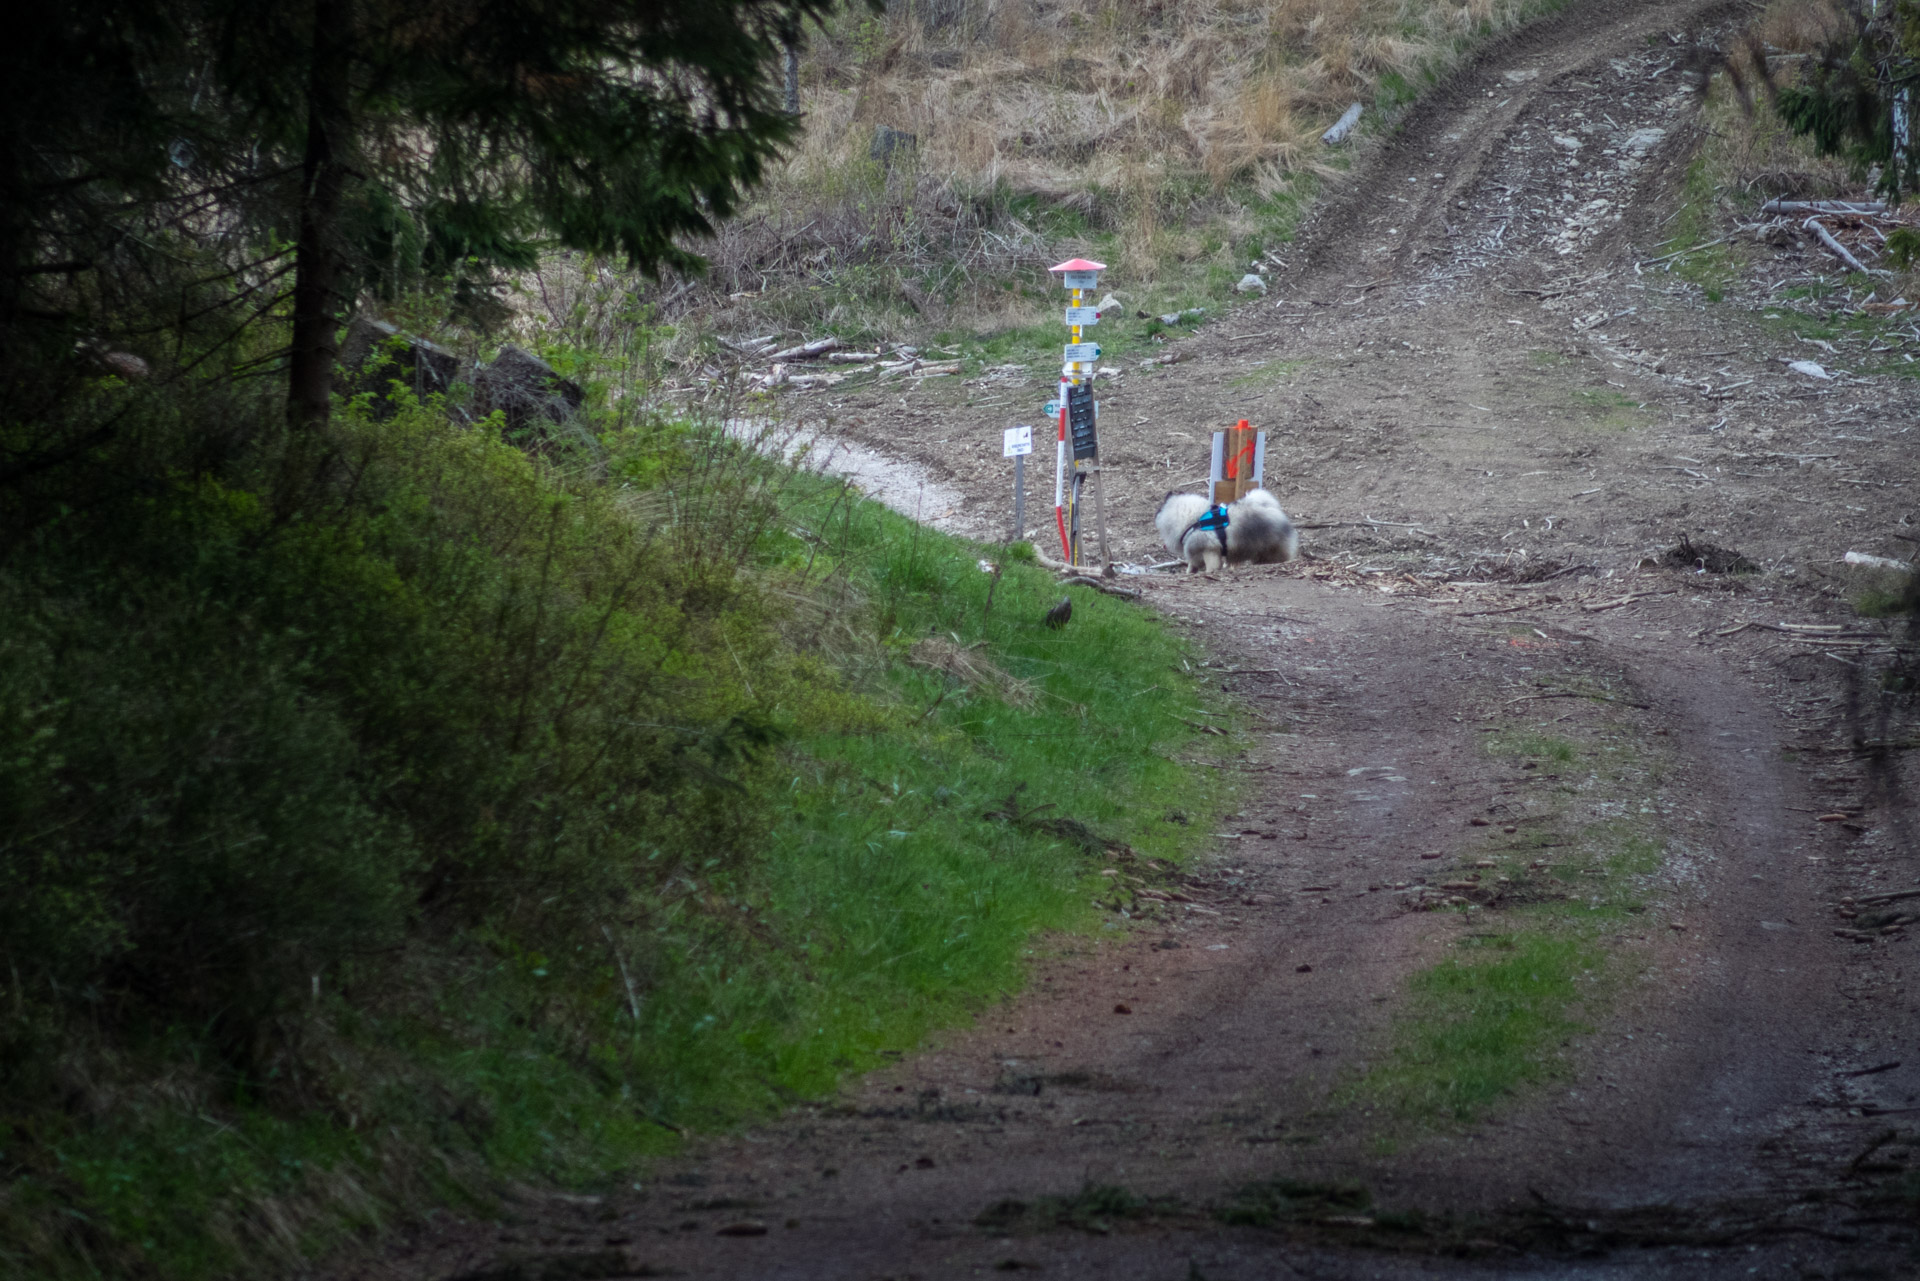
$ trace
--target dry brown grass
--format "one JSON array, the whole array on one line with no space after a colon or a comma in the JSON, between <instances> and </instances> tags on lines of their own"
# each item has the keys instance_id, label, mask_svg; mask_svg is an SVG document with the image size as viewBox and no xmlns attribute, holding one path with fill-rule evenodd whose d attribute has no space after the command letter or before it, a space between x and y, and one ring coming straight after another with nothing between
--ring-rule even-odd
<instances>
[{"instance_id":1,"label":"dry brown grass","mask_svg":"<svg viewBox=\"0 0 1920 1281\"><path fill-rule=\"evenodd\" d=\"M1842 158L1818 156L1810 140L1792 134L1771 107L1774 92L1796 81L1805 64L1804 55L1817 53L1853 27L1842 6L1833 0L1773 0L1715 77L1709 96L1708 117L1712 132L1702 157L1714 182L1730 201L1737 195L1750 201L1775 196L1810 198L1860 194L1861 179Z\"/></svg>"},{"instance_id":2,"label":"dry brown grass","mask_svg":"<svg viewBox=\"0 0 1920 1281\"><path fill-rule=\"evenodd\" d=\"M1237 279L1245 244L1285 222L1262 205L1298 188L1301 177L1336 172L1318 136L1350 104L1395 98L1426 69L1442 69L1472 38L1514 25L1552 0L892 0L884 17L849 11L813 40L801 61L805 135L750 208L697 248L714 264L709 280L682 293L678 281L641 290L670 319L724 332L831 329L901 336L962 328L982 330L1040 313L1006 282L1033 277L1057 255L1108 253L1131 285L1167 298L1207 274ZM911 133L916 143L882 163L873 154L877 130Z\"/></svg>"}]
</instances>

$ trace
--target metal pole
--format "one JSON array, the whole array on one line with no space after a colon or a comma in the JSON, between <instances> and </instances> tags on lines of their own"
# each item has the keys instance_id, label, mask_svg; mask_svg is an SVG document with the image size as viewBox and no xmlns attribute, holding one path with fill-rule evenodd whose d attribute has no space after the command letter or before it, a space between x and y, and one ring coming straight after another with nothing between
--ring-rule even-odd
<instances>
[{"instance_id":1,"label":"metal pole","mask_svg":"<svg viewBox=\"0 0 1920 1281\"><path fill-rule=\"evenodd\" d=\"M1105 517L1102 473L1104 469L1096 462L1093 468L1094 495L1096 518L1101 560L1105 569L1111 569L1112 563L1109 547Z\"/></svg>"},{"instance_id":2,"label":"metal pole","mask_svg":"<svg viewBox=\"0 0 1920 1281\"><path fill-rule=\"evenodd\" d=\"M1024 455L1015 455L1014 501L1014 528L1012 542L1024 541Z\"/></svg>"}]
</instances>

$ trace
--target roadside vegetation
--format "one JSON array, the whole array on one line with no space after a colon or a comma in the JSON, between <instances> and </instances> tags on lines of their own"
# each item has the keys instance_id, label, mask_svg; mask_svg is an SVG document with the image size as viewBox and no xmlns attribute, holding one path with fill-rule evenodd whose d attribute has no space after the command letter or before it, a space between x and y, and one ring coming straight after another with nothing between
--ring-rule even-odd
<instances>
[{"instance_id":1,"label":"roadside vegetation","mask_svg":"<svg viewBox=\"0 0 1920 1281\"><path fill-rule=\"evenodd\" d=\"M1914 325L1920 298L1920 209L1911 198L1920 170L1912 105L1903 88L1920 68L1912 53L1920 27L1912 10L1834 0L1771 0L1707 84L1703 131L1670 221L1668 270L1699 287L1711 304L1731 300L1751 311L1757 327L1793 351L1854 374L1920 378L1920 329ZM1833 578L1832 590L1851 596L1864 618L1920 610L1920 576L1851 569ZM1879 214L1819 220L1869 271L1852 271L1810 233L1804 214L1768 214L1765 205L1775 200L1883 202Z\"/></svg>"},{"instance_id":2,"label":"roadside vegetation","mask_svg":"<svg viewBox=\"0 0 1920 1281\"><path fill-rule=\"evenodd\" d=\"M1480 41L1558 6L1555 0L1235 0L1176 5L1155 0L894 0L882 15L843 11L800 57L799 98L806 127L799 145L709 247L710 272L638 286L677 331L662 352L688 387L699 385L713 338L837 335L859 349L890 341L940 349L980 365L1057 362L1059 292L1044 268L1078 254L1109 263L1108 283L1125 305L1098 333L1109 358L1148 351L1168 326L1190 326L1234 299L1233 284L1250 271L1283 271L1294 227L1316 193L1346 169L1346 152L1322 145L1320 135L1354 102L1367 107L1362 131L1375 130ZM542 271L575 276L590 264L552 263ZM535 328L552 321L534 304L523 322Z\"/></svg>"},{"instance_id":3,"label":"roadside vegetation","mask_svg":"<svg viewBox=\"0 0 1920 1281\"><path fill-rule=\"evenodd\" d=\"M426 8L402 41L354 8L110 4L43 7L0 55L9 80L0 147L0 956L0 1277L218 1277L269 1274L435 1206L485 1210L514 1183L603 1191L634 1179L649 1155L824 1091L1013 991L1041 931L1089 929L1111 860L1184 858L1222 800L1191 768L1222 745L1194 730L1205 699L1186 648L1138 605L1058 583L1022 548L982 547L924 530L743 434L731 414L665 409L657 350L673 337L629 297L579 310L541 341L527 399L486 403L471 368L433 383L404 337L383 352L396 376L336 377L333 343L353 311L480 356L499 348L489 282L561 250L626 254L621 273L687 262L674 240L743 199L791 128L776 96L780 44L832 6L808 1L560 12L537 1ZM531 65L584 95L520 94ZM659 98L669 73L725 113ZM1069 627L1042 623L1064 589L1075 596ZM489 23L524 24L540 38L504 43ZM434 136L437 166L399 140Z\"/></svg>"},{"instance_id":4,"label":"roadside vegetation","mask_svg":"<svg viewBox=\"0 0 1920 1281\"><path fill-rule=\"evenodd\" d=\"M1020 958L1036 931L1085 927L1104 849L1003 815L1071 818L1146 855L1179 859L1191 845L1165 801L1197 802L1182 765L1201 700L1179 642L1135 606L1078 590L1070 629L1043 627L1053 576L1002 551L998 575L981 571L981 549L915 526L831 480L793 471L699 423L601 414L589 443L529 453L421 403L385 421L342 414L332 466L284 483L300 454L267 407L230 399L142 398L140 430L10 496L0 663L8 805L0 833L8 1179L0 1204L0 1274L219 1276L262 1251L283 1261L448 1195L481 1205L507 1176L602 1188L687 1130L720 1127L823 1089L1020 985Z\"/></svg>"}]
</instances>

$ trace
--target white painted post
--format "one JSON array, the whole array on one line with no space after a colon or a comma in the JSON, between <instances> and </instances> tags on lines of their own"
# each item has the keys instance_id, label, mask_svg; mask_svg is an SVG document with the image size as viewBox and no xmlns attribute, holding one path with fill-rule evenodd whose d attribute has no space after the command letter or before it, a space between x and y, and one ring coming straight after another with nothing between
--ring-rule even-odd
<instances>
[{"instance_id":1,"label":"white painted post","mask_svg":"<svg viewBox=\"0 0 1920 1281\"><path fill-rule=\"evenodd\" d=\"M1099 276L1107 265L1076 257L1049 269L1050 273L1060 273L1071 300L1064 317L1070 329L1070 341L1065 348L1059 390L1056 459L1056 524L1067 563L1077 565L1081 563L1077 513L1069 520L1067 473L1070 467L1077 476L1083 469L1081 460L1071 457L1068 442L1070 408L1073 389L1091 385L1100 351L1098 344L1083 340L1083 328L1099 323L1097 308L1085 305L1087 293L1098 287ZM1081 484L1071 486L1072 502L1077 505Z\"/></svg>"},{"instance_id":2,"label":"white painted post","mask_svg":"<svg viewBox=\"0 0 1920 1281\"><path fill-rule=\"evenodd\" d=\"M1005 429L1003 433L1003 456L1013 457L1015 463L1014 496L1014 531L1011 541L1018 542L1024 539L1024 459L1033 449L1032 428L1029 424Z\"/></svg>"}]
</instances>

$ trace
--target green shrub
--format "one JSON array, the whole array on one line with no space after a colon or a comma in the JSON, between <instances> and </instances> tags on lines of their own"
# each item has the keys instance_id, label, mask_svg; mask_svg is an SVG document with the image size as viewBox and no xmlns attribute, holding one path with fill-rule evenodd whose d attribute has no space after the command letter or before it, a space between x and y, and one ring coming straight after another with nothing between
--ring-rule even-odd
<instances>
[{"instance_id":1,"label":"green shrub","mask_svg":"<svg viewBox=\"0 0 1920 1281\"><path fill-rule=\"evenodd\" d=\"M939 535L698 427L645 422L529 454L417 404L378 424L344 413L323 449L286 439L275 407L173 391L148 397L117 436L68 464L0 489L0 1135L0 1275L225 1275L261 1250L288 1261L405 1207L484 1196L503 1175L600 1187L689 1127L723 1126L872 1063L1014 988L1033 933L1084 922L1095 869L1082 845L994 818L1010 793L1163 857L1185 850L1186 831L1161 822L1169 790L1200 809L1222 785L1175 762L1200 703L1177 640L1136 607L1087 592L1067 633L1039 624L1060 589L1050 574L1015 558L998 580L978 569L979 547ZM959 675L922 660L930 637L967 656Z\"/></svg>"}]
</instances>

